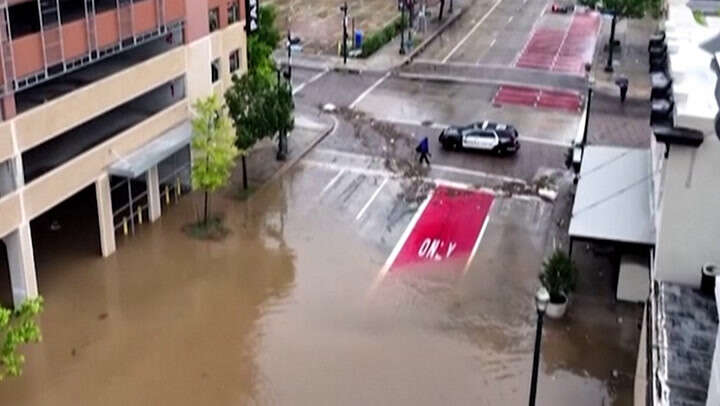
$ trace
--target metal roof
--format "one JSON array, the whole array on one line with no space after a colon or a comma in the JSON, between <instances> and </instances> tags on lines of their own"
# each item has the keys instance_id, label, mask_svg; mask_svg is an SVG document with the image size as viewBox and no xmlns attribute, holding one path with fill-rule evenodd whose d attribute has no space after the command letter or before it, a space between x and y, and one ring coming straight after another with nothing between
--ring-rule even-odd
<instances>
[{"instance_id":1,"label":"metal roof","mask_svg":"<svg viewBox=\"0 0 720 406\"><path fill-rule=\"evenodd\" d=\"M647 149L638 149L603 146L587 146L584 151L579 182L577 187L569 230L570 237L655 245L655 234L651 195L652 169L651 152Z\"/></svg>"},{"instance_id":2,"label":"metal roof","mask_svg":"<svg viewBox=\"0 0 720 406\"><path fill-rule=\"evenodd\" d=\"M139 176L158 163L167 158L184 147L189 144L192 136L192 129L190 121L185 122L169 130L164 134L157 138L142 146L126 156L121 158L110 166L108 171L111 175L134 178Z\"/></svg>"}]
</instances>

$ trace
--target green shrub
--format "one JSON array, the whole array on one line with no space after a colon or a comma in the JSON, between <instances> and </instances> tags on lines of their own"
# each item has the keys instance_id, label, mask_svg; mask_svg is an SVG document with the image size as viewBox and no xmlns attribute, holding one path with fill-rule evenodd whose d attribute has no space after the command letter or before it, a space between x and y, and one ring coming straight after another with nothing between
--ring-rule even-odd
<instances>
[{"instance_id":1,"label":"green shrub","mask_svg":"<svg viewBox=\"0 0 720 406\"><path fill-rule=\"evenodd\" d=\"M543 266L543 270L539 277L542 285L549 291L552 303L560 303L562 295L567 295L574 290L577 278L577 270L574 264L568 256L560 250L556 250L551 256L544 261Z\"/></svg>"},{"instance_id":2,"label":"green shrub","mask_svg":"<svg viewBox=\"0 0 720 406\"><path fill-rule=\"evenodd\" d=\"M374 53L400 33L402 24L401 17L398 17L389 23L379 31L369 35L364 39L361 56L364 58L368 57ZM407 18L405 18L405 22L407 23Z\"/></svg>"}]
</instances>

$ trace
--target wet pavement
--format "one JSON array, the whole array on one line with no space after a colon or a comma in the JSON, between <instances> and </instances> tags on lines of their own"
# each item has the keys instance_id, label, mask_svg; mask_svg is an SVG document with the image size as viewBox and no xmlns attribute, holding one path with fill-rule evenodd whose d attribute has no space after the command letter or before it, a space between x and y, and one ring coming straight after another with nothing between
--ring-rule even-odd
<instances>
[{"instance_id":1,"label":"wet pavement","mask_svg":"<svg viewBox=\"0 0 720 406\"><path fill-rule=\"evenodd\" d=\"M28 356L24 376L0 384L0 405L136 404L281 404L515 405L527 402L536 322L533 297L542 260L555 246L566 244L570 177L563 167L565 146L577 131L578 115L517 107L496 108L490 104L498 86L408 80L379 73L352 74L308 69L293 69L296 103L308 122L329 123L318 107L328 102L339 106L333 131L292 168L276 178L258 170L265 185L243 202L223 192L212 197L213 209L223 215L231 234L221 243L190 240L180 229L201 211L201 196L194 194L170 205L158 222L139 226L135 235L118 239L118 251L107 260L98 256L97 219L83 214L96 211L92 187L32 222L40 291L47 302L41 320L44 342L23 349ZM617 258L578 244L574 257L582 273L565 319L545 322L537 405L630 405L642 308L614 303ZM514 157L442 151L434 140L443 125L489 119L516 124L521 133L521 151ZM413 148L422 136L431 137L432 167L418 167ZM560 186L560 196L552 202L537 197L538 186ZM473 217L466 228L453 219L458 213ZM256 155L258 166L272 154L271 146ZM478 0L477 19L493 7ZM58 233L49 231L53 219L64 226ZM61 236L71 229L74 239Z\"/></svg>"}]
</instances>

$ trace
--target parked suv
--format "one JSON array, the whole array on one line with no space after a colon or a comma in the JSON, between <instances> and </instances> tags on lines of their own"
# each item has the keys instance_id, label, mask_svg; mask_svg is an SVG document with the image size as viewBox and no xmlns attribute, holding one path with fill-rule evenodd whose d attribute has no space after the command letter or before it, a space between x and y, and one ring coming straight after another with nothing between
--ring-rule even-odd
<instances>
[{"instance_id":1,"label":"parked suv","mask_svg":"<svg viewBox=\"0 0 720 406\"><path fill-rule=\"evenodd\" d=\"M441 132L439 140L445 150L473 149L489 151L500 154L516 153L520 146L518 139L518 133L516 129L509 125L486 121L482 121L463 126L451 126Z\"/></svg>"}]
</instances>

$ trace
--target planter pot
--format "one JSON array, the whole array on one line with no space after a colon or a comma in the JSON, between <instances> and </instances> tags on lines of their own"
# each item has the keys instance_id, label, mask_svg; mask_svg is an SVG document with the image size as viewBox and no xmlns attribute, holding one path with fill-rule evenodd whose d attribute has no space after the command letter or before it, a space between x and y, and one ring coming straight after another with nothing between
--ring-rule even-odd
<instances>
[{"instance_id":1,"label":"planter pot","mask_svg":"<svg viewBox=\"0 0 720 406\"><path fill-rule=\"evenodd\" d=\"M551 318L556 319L562 318L566 311L568 300L567 296L563 295L562 298L565 299L561 302L557 303L551 300L547 307L546 311L546 315Z\"/></svg>"}]
</instances>

